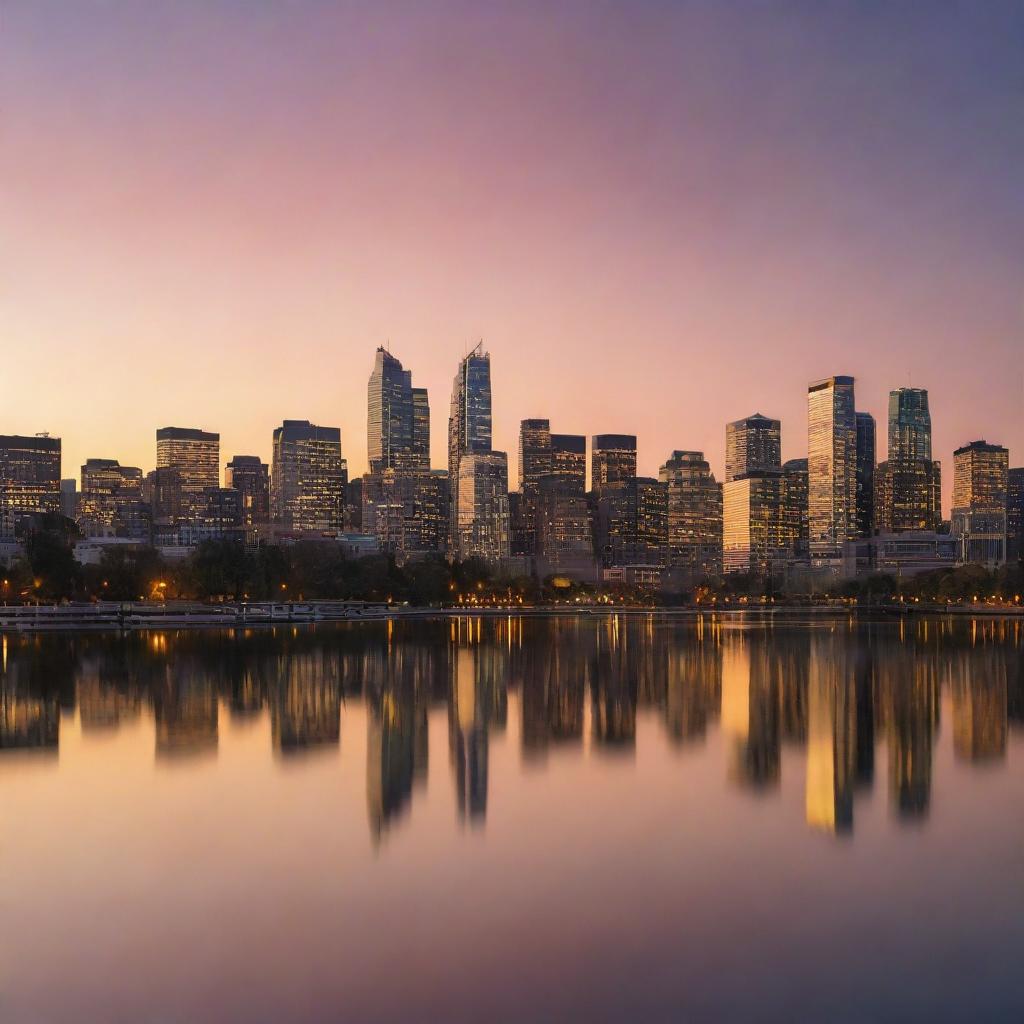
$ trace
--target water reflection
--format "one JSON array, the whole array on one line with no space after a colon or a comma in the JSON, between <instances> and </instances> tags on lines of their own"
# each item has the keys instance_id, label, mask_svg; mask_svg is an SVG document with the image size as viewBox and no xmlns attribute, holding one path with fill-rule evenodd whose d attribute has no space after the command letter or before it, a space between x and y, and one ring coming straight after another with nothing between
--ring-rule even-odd
<instances>
[{"instance_id":1,"label":"water reflection","mask_svg":"<svg viewBox=\"0 0 1024 1024\"><path fill-rule=\"evenodd\" d=\"M926 821L932 799L933 764L943 705L952 719L952 748L958 765L989 765L1007 758L1008 730L1024 722L1024 681L1020 621L778 622L612 616L586 619L470 619L358 624L301 630L24 637L6 636L0 682L0 750L58 752L62 716L77 714L83 739L102 738L144 718L152 720L157 766L217 757L223 716L238 724L269 719L270 755L294 759L340 748L346 705L363 704L366 724L365 804L371 841L376 846L408 810L427 781L431 716L446 713L451 777L458 819L472 828L484 825L489 811L489 764L492 739L506 731L513 694L523 764L557 772L552 750L609 757L610 770L626 770L637 753L638 716L657 716L673 748L682 753L717 733L722 745L722 771L736 790L769 800L779 789L783 773L800 769L783 751L802 751L806 825L836 836L853 833L858 798L873 789L877 747L885 745L889 802L898 821Z\"/></svg>"}]
</instances>

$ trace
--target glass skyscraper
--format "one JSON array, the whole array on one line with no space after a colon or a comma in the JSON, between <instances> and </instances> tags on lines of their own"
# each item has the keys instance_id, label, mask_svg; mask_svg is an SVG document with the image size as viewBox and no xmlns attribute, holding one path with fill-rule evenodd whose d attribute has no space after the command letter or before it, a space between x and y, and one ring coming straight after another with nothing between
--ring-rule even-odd
<instances>
[{"instance_id":1,"label":"glass skyscraper","mask_svg":"<svg viewBox=\"0 0 1024 1024\"><path fill-rule=\"evenodd\" d=\"M757 412L751 416L726 424L726 482L747 474L778 469L781 464L781 424L779 420L768 418Z\"/></svg>"},{"instance_id":2,"label":"glass skyscraper","mask_svg":"<svg viewBox=\"0 0 1024 1024\"><path fill-rule=\"evenodd\" d=\"M859 538L867 538L873 536L875 521L874 499L875 495L876 435L876 427L874 418L870 413L856 412L856 531Z\"/></svg>"},{"instance_id":3,"label":"glass skyscraper","mask_svg":"<svg viewBox=\"0 0 1024 1024\"><path fill-rule=\"evenodd\" d=\"M411 371L404 370L400 361L384 348L379 346L368 384L367 453L371 473L391 468L429 470L429 409L426 390L413 388Z\"/></svg>"},{"instance_id":4,"label":"glass skyscraper","mask_svg":"<svg viewBox=\"0 0 1024 1024\"><path fill-rule=\"evenodd\" d=\"M225 470L225 486L239 491L242 520L242 525L249 528L270 522L270 487L269 466L256 456L236 455L228 463Z\"/></svg>"},{"instance_id":5,"label":"glass skyscraper","mask_svg":"<svg viewBox=\"0 0 1024 1024\"><path fill-rule=\"evenodd\" d=\"M490 358L480 343L461 361L453 382L449 428L449 468L451 532L450 555L459 560L474 556L497 562L509 556L509 514L507 454L492 450L492 419Z\"/></svg>"},{"instance_id":6,"label":"glass skyscraper","mask_svg":"<svg viewBox=\"0 0 1024 1024\"><path fill-rule=\"evenodd\" d=\"M890 392L888 411L888 445L887 460L878 467L876 486L876 521L879 532L900 532L912 530L936 530L941 520L941 465L932 459L932 431L927 390L917 388L901 388Z\"/></svg>"},{"instance_id":7,"label":"glass skyscraper","mask_svg":"<svg viewBox=\"0 0 1024 1024\"><path fill-rule=\"evenodd\" d=\"M812 557L834 559L839 557L844 542L856 538L856 471L857 435L854 396L854 378L850 376L835 376L812 383L808 391L808 514L810 549Z\"/></svg>"},{"instance_id":8,"label":"glass skyscraper","mask_svg":"<svg viewBox=\"0 0 1024 1024\"><path fill-rule=\"evenodd\" d=\"M0 437L0 535L11 529L15 520L24 515L32 513L56 513L60 511L61 461L61 440L44 435L33 436L5 435Z\"/></svg>"},{"instance_id":9,"label":"glass skyscraper","mask_svg":"<svg viewBox=\"0 0 1024 1024\"><path fill-rule=\"evenodd\" d=\"M720 574L722 567L722 536L723 526L722 489L701 451L673 451L672 456L660 467L659 478L667 486L668 518L668 560L671 567L684 570L693 581L703 576Z\"/></svg>"},{"instance_id":10,"label":"glass skyscraper","mask_svg":"<svg viewBox=\"0 0 1024 1024\"><path fill-rule=\"evenodd\" d=\"M637 477L637 440L635 435L611 434L601 434L592 436L591 467L591 488L596 491L607 484L624 481Z\"/></svg>"}]
</instances>

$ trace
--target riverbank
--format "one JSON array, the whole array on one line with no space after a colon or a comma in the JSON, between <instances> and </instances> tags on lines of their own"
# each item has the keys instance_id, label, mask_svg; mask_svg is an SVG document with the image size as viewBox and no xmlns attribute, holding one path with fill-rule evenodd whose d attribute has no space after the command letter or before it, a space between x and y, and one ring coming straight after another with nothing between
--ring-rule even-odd
<instances>
[{"instance_id":1,"label":"riverbank","mask_svg":"<svg viewBox=\"0 0 1024 1024\"><path fill-rule=\"evenodd\" d=\"M105 602L80 604L0 606L0 632L22 633L165 629L240 628L350 621L438 617L521 617L637 615L682 619L709 616L760 620L791 617L908 616L934 615L964 617L1024 617L1024 607L1017 605L926 605L918 604L863 606L831 605L730 605L671 607L647 606L577 605L522 607L415 607L368 602L315 601L267 603L133 602Z\"/></svg>"}]
</instances>

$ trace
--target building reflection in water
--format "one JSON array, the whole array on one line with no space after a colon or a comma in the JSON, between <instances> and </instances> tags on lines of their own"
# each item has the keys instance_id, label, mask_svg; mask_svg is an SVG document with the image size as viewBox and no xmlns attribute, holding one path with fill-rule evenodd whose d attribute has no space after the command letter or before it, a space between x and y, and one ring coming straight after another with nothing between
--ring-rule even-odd
<instances>
[{"instance_id":1,"label":"building reflection in water","mask_svg":"<svg viewBox=\"0 0 1024 1024\"><path fill-rule=\"evenodd\" d=\"M238 721L270 721L271 750L280 753L339 748L343 702L362 702L366 715L366 800L369 834L375 846L408 811L427 780L430 713L447 714L451 771L458 819L480 827L488 815L492 739L506 728L510 691L519 703L519 745L523 763L560 771L548 752L560 748L595 754L636 751L639 720L657 722L670 750L681 751L720 728L725 754L722 775L745 792L772 794L783 784L783 746L803 788L806 825L833 835L852 832L858 795L874 783L876 747L884 743L890 804L899 822L924 822L932 797L932 771L943 699L952 713L949 741L959 766L1004 762L1011 732L1024 724L1023 624L922 619L871 624L836 619L807 623L701 616L694 619L614 615L547 619L475 618L343 625L331 628L36 637L5 635L0 663L0 759L12 750L58 751L62 715L76 715L83 738L151 718L160 762L217 753L220 704Z\"/></svg>"}]
</instances>

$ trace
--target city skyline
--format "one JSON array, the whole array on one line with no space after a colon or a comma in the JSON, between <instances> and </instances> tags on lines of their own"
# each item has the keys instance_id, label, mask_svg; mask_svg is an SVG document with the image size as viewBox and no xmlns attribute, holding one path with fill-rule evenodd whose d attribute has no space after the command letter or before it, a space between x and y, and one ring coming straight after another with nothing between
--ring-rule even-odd
<instances>
[{"instance_id":1,"label":"city skyline","mask_svg":"<svg viewBox=\"0 0 1024 1024\"><path fill-rule=\"evenodd\" d=\"M1017 73L1020 6L991 3L979 10L888 5L857 13L795 3L782 12L708 5L605 8L438 4L396 20L371 9L306 7L240 9L188 4L9 4L0 43L5 102L0 209L7 227L0 249L7 372L20 383L6 398L0 431L61 435L67 468L95 456L149 468L153 428L189 423L220 432L224 452L270 456L270 430L285 417L339 426L352 473L365 469L365 354L387 343L432 396L436 424L442 423L452 364L482 336L495 361L494 449L515 452L520 419L551 416L566 433L637 433L640 474L653 476L672 450L700 450L724 480L724 424L757 410L782 421L784 461L805 456L803 384L838 371L858 379L858 406L883 424L890 389L925 385L931 394L936 459L977 437L1022 450L1019 178L1024 132ZM444 430L434 429L431 464L443 467ZM948 509L953 479L941 480Z\"/></svg>"}]
</instances>

